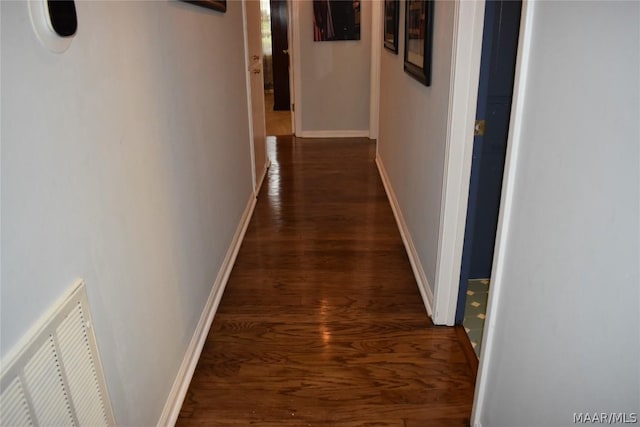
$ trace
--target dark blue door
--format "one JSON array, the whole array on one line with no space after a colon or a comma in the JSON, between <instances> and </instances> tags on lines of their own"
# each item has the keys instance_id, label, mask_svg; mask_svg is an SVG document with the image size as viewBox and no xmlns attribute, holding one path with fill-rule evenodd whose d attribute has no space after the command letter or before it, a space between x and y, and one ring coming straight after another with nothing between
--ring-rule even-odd
<instances>
[{"instance_id":1,"label":"dark blue door","mask_svg":"<svg viewBox=\"0 0 640 427\"><path fill-rule=\"evenodd\" d=\"M479 126L482 134L474 137L473 155L460 282L460 289L455 322L459 324L463 321L468 280L474 278L490 278L500 202L505 157L514 80L521 8L521 1L507 0L487 0L485 7L484 27L476 119L485 122Z\"/></svg>"}]
</instances>

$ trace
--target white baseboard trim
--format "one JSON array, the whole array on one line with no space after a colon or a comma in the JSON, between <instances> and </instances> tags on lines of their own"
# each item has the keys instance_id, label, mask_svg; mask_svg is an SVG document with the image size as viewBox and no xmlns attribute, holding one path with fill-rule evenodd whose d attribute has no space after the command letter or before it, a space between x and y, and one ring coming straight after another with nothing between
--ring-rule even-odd
<instances>
[{"instance_id":1,"label":"white baseboard trim","mask_svg":"<svg viewBox=\"0 0 640 427\"><path fill-rule=\"evenodd\" d=\"M301 131L297 132L296 136L303 138L338 138L361 137L369 137L369 130L330 130L328 131Z\"/></svg>"},{"instance_id":2,"label":"white baseboard trim","mask_svg":"<svg viewBox=\"0 0 640 427\"><path fill-rule=\"evenodd\" d=\"M423 269L412 239L410 232L404 219L399 205L383 164L382 159L376 155L376 164L388 198L392 208L396 222L402 238L412 269L428 315L433 319L433 313L432 309L433 305L434 297Z\"/></svg>"},{"instance_id":3,"label":"white baseboard trim","mask_svg":"<svg viewBox=\"0 0 640 427\"><path fill-rule=\"evenodd\" d=\"M253 212L256 202L255 194L252 194L228 249L198 323L164 407L157 426L174 426L176 422L204 345L207 336L229 277Z\"/></svg>"},{"instance_id":4,"label":"white baseboard trim","mask_svg":"<svg viewBox=\"0 0 640 427\"><path fill-rule=\"evenodd\" d=\"M254 193L255 197L257 197L267 173L270 166L271 162L269 158L267 158L259 179L255 188Z\"/></svg>"}]
</instances>

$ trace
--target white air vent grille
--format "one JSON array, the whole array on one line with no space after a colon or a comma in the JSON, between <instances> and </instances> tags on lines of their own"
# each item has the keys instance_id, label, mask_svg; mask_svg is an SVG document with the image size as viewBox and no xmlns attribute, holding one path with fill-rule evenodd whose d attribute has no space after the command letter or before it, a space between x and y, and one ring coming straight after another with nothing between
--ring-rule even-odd
<instances>
[{"instance_id":1,"label":"white air vent grille","mask_svg":"<svg viewBox=\"0 0 640 427\"><path fill-rule=\"evenodd\" d=\"M63 380L53 337L49 336L48 340L43 344L29 360L24 368L24 375L27 391L29 392L35 413L35 417L42 424L45 419L47 424L64 426L69 425L74 425L69 403Z\"/></svg>"},{"instance_id":2,"label":"white air vent grille","mask_svg":"<svg viewBox=\"0 0 640 427\"><path fill-rule=\"evenodd\" d=\"M15 379L2 394L2 407L0 413L1 415L2 425L11 426L32 426L33 424L30 414L30 412L19 377Z\"/></svg>"},{"instance_id":3,"label":"white air vent grille","mask_svg":"<svg viewBox=\"0 0 640 427\"><path fill-rule=\"evenodd\" d=\"M5 426L37 425L42 426L110 426L115 425L101 368L89 313L84 284L79 282L65 301L56 308L53 314L45 319L26 345L19 348L11 363L3 365L0 416L0 425Z\"/></svg>"},{"instance_id":4,"label":"white air vent grille","mask_svg":"<svg viewBox=\"0 0 640 427\"><path fill-rule=\"evenodd\" d=\"M70 394L73 398L77 418L80 426L91 426L108 424L105 415L104 404L97 377L96 369L86 329L86 322L81 303L77 305L61 324L57 330L63 364L66 367L73 366L77 369L66 369L67 382ZM83 339L78 341L77 332L79 328L84 329Z\"/></svg>"}]
</instances>

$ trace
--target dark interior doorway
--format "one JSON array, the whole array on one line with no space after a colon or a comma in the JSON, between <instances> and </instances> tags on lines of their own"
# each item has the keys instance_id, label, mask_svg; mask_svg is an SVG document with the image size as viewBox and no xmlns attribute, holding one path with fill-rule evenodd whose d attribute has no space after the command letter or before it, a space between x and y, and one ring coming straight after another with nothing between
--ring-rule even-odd
<instances>
[{"instance_id":1,"label":"dark interior doorway","mask_svg":"<svg viewBox=\"0 0 640 427\"><path fill-rule=\"evenodd\" d=\"M264 69L264 95L266 136L291 135L293 132L293 118L289 105L290 100L289 77L289 58L288 49L284 49L285 53L279 48L283 40L287 44L287 28L282 29L286 34L277 36L275 43L272 33L272 20L278 27L278 22L282 22L282 17L272 18L271 5L275 2L268 0L260 0L261 19L262 49ZM287 17L287 8L277 14L285 13L285 26ZM282 1L278 7L287 6L286 1ZM286 67L282 66L284 61ZM280 52L276 56L275 52Z\"/></svg>"},{"instance_id":2,"label":"dark interior doorway","mask_svg":"<svg viewBox=\"0 0 640 427\"><path fill-rule=\"evenodd\" d=\"M274 101L273 109L277 111L290 111L289 66L288 26L287 11L287 0L270 0L271 16L271 35L272 45L273 79Z\"/></svg>"},{"instance_id":3,"label":"dark interior doorway","mask_svg":"<svg viewBox=\"0 0 640 427\"><path fill-rule=\"evenodd\" d=\"M456 314L456 324L463 324L478 356L480 352L488 295L490 288L491 271L500 204L505 157L507 145L521 14L521 0L487 0L485 6L484 27L476 119L476 134L474 138L472 163L459 292Z\"/></svg>"}]
</instances>

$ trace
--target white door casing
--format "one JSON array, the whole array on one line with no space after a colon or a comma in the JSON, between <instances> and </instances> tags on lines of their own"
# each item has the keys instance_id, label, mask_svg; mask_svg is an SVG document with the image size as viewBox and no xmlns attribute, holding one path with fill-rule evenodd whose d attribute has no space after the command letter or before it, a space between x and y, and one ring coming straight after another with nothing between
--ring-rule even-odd
<instances>
[{"instance_id":1,"label":"white door casing","mask_svg":"<svg viewBox=\"0 0 640 427\"><path fill-rule=\"evenodd\" d=\"M260 4L259 0L243 0L245 47L245 59L247 74L247 87L248 109L252 150L253 178L254 192L258 192L268 166L268 159L266 153L266 134L265 113L262 50L261 19Z\"/></svg>"}]
</instances>

